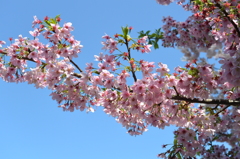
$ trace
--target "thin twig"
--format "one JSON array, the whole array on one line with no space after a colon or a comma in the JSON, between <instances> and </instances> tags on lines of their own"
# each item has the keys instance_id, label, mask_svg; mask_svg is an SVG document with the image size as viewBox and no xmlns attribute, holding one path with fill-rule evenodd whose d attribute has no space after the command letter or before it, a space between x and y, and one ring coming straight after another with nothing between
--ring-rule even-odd
<instances>
[{"instance_id":1,"label":"thin twig","mask_svg":"<svg viewBox=\"0 0 240 159\"><path fill-rule=\"evenodd\" d=\"M228 105L215 114L215 116L219 116L217 115L222 112L228 108L229 107L231 106L229 105Z\"/></svg>"},{"instance_id":2,"label":"thin twig","mask_svg":"<svg viewBox=\"0 0 240 159\"><path fill-rule=\"evenodd\" d=\"M72 64L81 72L83 72L77 64L73 61L69 59Z\"/></svg>"},{"instance_id":3,"label":"thin twig","mask_svg":"<svg viewBox=\"0 0 240 159\"><path fill-rule=\"evenodd\" d=\"M217 104L213 109L212 107L212 110L217 109L217 107L221 104Z\"/></svg>"}]
</instances>

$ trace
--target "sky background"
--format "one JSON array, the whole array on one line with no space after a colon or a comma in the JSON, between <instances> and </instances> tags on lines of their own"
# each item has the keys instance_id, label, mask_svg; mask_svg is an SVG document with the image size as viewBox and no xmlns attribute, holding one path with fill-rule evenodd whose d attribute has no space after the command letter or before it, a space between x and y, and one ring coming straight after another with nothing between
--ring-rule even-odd
<instances>
[{"instance_id":1,"label":"sky background","mask_svg":"<svg viewBox=\"0 0 240 159\"><path fill-rule=\"evenodd\" d=\"M0 159L109 159L156 159L158 153L163 153L162 144L172 144L174 127L163 130L151 127L142 135L134 137L126 133L126 129L116 122L115 119L105 114L101 108L97 108L96 113L88 113L77 111L71 113L62 111L49 95L51 91L44 89L37 89L32 85L24 83L17 84L13 83L7 83L1 80L0 85ZM1 9L0 22L0 39L9 43L8 37L16 38L21 34L25 37L30 37L29 31L33 29L31 28L34 14L42 20L45 16L54 17L60 13L63 22L72 22L75 29L73 34L78 41L79 39L84 47L78 58L74 60L81 68L85 67L85 62L94 62L94 56L102 52L101 37L106 33L110 35L117 33L121 33L121 26L133 26L132 36L137 36L136 33L142 30L153 30L162 26L162 16L172 16L178 20L184 21L189 14L180 7L174 4L169 6L159 6L155 0L103 0L99 1L73 0L62 1L52 0L43 0L39 1L29 0L12 0L11 2L6 0L0 0ZM186 64L180 60L182 55L178 49L171 49L161 48L149 54L140 55L142 53L134 52L132 57L140 57L146 60L167 63L171 69L177 66Z\"/></svg>"}]
</instances>

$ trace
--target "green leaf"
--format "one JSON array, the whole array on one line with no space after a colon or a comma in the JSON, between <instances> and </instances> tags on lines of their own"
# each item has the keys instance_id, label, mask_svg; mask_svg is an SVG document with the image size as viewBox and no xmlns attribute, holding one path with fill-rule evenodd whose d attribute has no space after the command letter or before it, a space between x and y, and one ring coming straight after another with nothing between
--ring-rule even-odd
<instances>
[{"instance_id":1,"label":"green leaf","mask_svg":"<svg viewBox=\"0 0 240 159\"><path fill-rule=\"evenodd\" d=\"M199 152L196 153L198 157L199 156L202 154Z\"/></svg>"},{"instance_id":2,"label":"green leaf","mask_svg":"<svg viewBox=\"0 0 240 159\"><path fill-rule=\"evenodd\" d=\"M131 72L131 67L130 66L126 66L125 69L126 71Z\"/></svg>"},{"instance_id":3,"label":"green leaf","mask_svg":"<svg viewBox=\"0 0 240 159\"><path fill-rule=\"evenodd\" d=\"M141 71L140 67L136 67L136 71Z\"/></svg>"},{"instance_id":4,"label":"green leaf","mask_svg":"<svg viewBox=\"0 0 240 159\"><path fill-rule=\"evenodd\" d=\"M158 49L159 47L158 43L154 41L154 46L153 44L154 48L154 49Z\"/></svg>"},{"instance_id":5,"label":"green leaf","mask_svg":"<svg viewBox=\"0 0 240 159\"><path fill-rule=\"evenodd\" d=\"M182 159L182 158L179 152L176 154L178 159Z\"/></svg>"},{"instance_id":6,"label":"green leaf","mask_svg":"<svg viewBox=\"0 0 240 159\"><path fill-rule=\"evenodd\" d=\"M49 26L51 26L50 22L47 20L45 20L45 23Z\"/></svg>"},{"instance_id":7,"label":"green leaf","mask_svg":"<svg viewBox=\"0 0 240 159\"><path fill-rule=\"evenodd\" d=\"M158 34L154 33L150 36L155 37L157 37L157 35Z\"/></svg>"},{"instance_id":8,"label":"green leaf","mask_svg":"<svg viewBox=\"0 0 240 159\"><path fill-rule=\"evenodd\" d=\"M123 35L122 34L118 34L118 36L123 37Z\"/></svg>"},{"instance_id":9,"label":"green leaf","mask_svg":"<svg viewBox=\"0 0 240 159\"><path fill-rule=\"evenodd\" d=\"M103 91L106 91L107 88L102 88Z\"/></svg>"},{"instance_id":10,"label":"green leaf","mask_svg":"<svg viewBox=\"0 0 240 159\"><path fill-rule=\"evenodd\" d=\"M54 19L52 18L48 21L52 24L57 24L57 21Z\"/></svg>"},{"instance_id":11,"label":"green leaf","mask_svg":"<svg viewBox=\"0 0 240 159\"><path fill-rule=\"evenodd\" d=\"M131 40L130 34L129 36L128 34L126 39L129 40L127 41Z\"/></svg>"},{"instance_id":12,"label":"green leaf","mask_svg":"<svg viewBox=\"0 0 240 159\"><path fill-rule=\"evenodd\" d=\"M175 157L173 156L172 156L174 152L175 151L171 151L168 157L169 158Z\"/></svg>"},{"instance_id":13,"label":"green leaf","mask_svg":"<svg viewBox=\"0 0 240 159\"><path fill-rule=\"evenodd\" d=\"M56 19L60 17L60 15L57 15L55 18L56 22L58 20Z\"/></svg>"},{"instance_id":14,"label":"green leaf","mask_svg":"<svg viewBox=\"0 0 240 159\"><path fill-rule=\"evenodd\" d=\"M93 73L100 74L100 72L96 70L92 71Z\"/></svg>"},{"instance_id":15,"label":"green leaf","mask_svg":"<svg viewBox=\"0 0 240 159\"><path fill-rule=\"evenodd\" d=\"M127 39L127 37L129 30L128 26L124 27L122 27L123 37L125 39Z\"/></svg>"},{"instance_id":16,"label":"green leaf","mask_svg":"<svg viewBox=\"0 0 240 159\"><path fill-rule=\"evenodd\" d=\"M188 71L186 68L180 68L181 70Z\"/></svg>"},{"instance_id":17,"label":"green leaf","mask_svg":"<svg viewBox=\"0 0 240 159\"><path fill-rule=\"evenodd\" d=\"M196 3L194 4L200 5L203 3L199 0L194 0L196 1L192 1Z\"/></svg>"},{"instance_id":18,"label":"green leaf","mask_svg":"<svg viewBox=\"0 0 240 159\"><path fill-rule=\"evenodd\" d=\"M60 77L62 78L66 78L66 74L64 74Z\"/></svg>"},{"instance_id":19,"label":"green leaf","mask_svg":"<svg viewBox=\"0 0 240 159\"><path fill-rule=\"evenodd\" d=\"M140 38L141 38L145 36L148 36L148 40L149 42L147 43L152 44L153 44L154 49L158 49L159 47L158 43L159 39L162 39L163 37L163 32L161 32L161 28L157 29L156 29L154 33L150 34L150 30L146 31L147 32L141 31L137 33L141 34L137 37Z\"/></svg>"},{"instance_id":20,"label":"green leaf","mask_svg":"<svg viewBox=\"0 0 240 159\"><path fill-rule=\"evenodd\" d=\"M213 141L217 140L220 136L216 136L211 140Z\"/></svg>"},{"instance_id":21,"label":"green leaf","mask_svg":"<svg viewBox=\"0 0 240 159\"><path fill-rule=\"evenodd\" d=\"M178 144L176 137L174 140L174 146L177 146L177 142Z\"/></svg>"},{"instance_id":22,"label":"green leaf","mask_svg":"<svg viewBox=\"0 0 240 159\"><path fill-rule=\"evenodd\" d=\"M198 69L194 68L190 68L192 69L188 70L188 74L191 75L195 77L197 77L199 72Z\"/></svg>"}]
</instances>

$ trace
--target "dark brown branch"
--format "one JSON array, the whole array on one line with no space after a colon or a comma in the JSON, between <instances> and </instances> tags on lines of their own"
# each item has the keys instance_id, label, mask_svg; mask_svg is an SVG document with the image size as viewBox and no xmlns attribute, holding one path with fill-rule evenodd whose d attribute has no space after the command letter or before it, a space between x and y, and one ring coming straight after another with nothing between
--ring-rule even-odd
<instances>
[{"instance_id":1,"label":"dark brown branch","mask_svg":"<svg viewBox=\"0 0 240 159\"><path fill-rule=\"evenodd\" d=\"M29 60L27 61L35 62L35 63L37 62L32 59L27 57L17 57L20 59ZM41 61L41 63L45 65L47 63L45 63Z\"/></svg>"},{"instance_id":2,"label":"dark brown branch","mask_svg":"<svg viewBox=\"0 0 240 159\"><path fill-rule=\"evenodd\" d=\"M218 103L213 109L212 107L213 111L215 108L216 110L219 105Z\"/></svg>"},{"instance_id":3,"label":"dark brown branch","mask_svg":"<svg viewBox=\"0 0 240 159\"><path fill-rule=\"evenodd\" d=\"M170 159L174 159L179 152L180 154L180 150L179 150L173 154L170 158Z\"/></svg>"},{"instance_id":4,"label":"dark brown branch","mask_svg":"<svg viewBox=\"0 0 240 159\"><path fill-rule=\"evenodd\" d=\"M227 105L240 106L240 101L236 100L219 99L205 99L201 100L197 98L193 98L193 99L180 96L174 96L170 99L175 100L179 100L188 102L193 103L197 103L212 104L222 104Z\"/></svg>"},{"instance_id":5,"label":"dark brown branch","mask_svg":"<svg viewBox=\"0 0 240 159\"><path fill-rule=\"evenodd\" d=\"M76 77L80 78L83 77L79 74L75 73L71 74Z\"/></svg>"},{"instance_id":6,"label":"dark brown branch","mask_svg":"<svg viewBox=\"0 0 240 159\"><path fill-rule=\"evenodd\" d=\"M125 43L127 47L128 53L128 58L130 61L131 57L130 48L129 48L127 39L125 39ZM137 80L137 79L136 75L134 71L134 69L130 63L132 75L134 79L135 83Z\"/></svg>"},{"instance_id":7,"label":"dark brown branch","mask_svg":"<svg viewBox=\"0 0 240 159\"><path fill-rule=\"evenodd\" d=\"M234 27L237 33L238 33L238 37L240 37L240 32L237 25L235 24L237 23L232 22L234 21L230 19L232 18L230 18L228 13L227 13L225 9L224 11L224 8L217 2L216 1L216 6L224 13L226 17L231 23Z\"/></svg>"},{"instance_id":8,"label":"dark brown branch","mask_svg":"<svg viewBox=\"0 0 240 159\"><path fill-rule=\"evenodd\" d=\"M69 59L72 64L81 72L83 72L75 62Z\"/></svg>"},{"instance_id":9,"label":"dark brown branch","mask_svg":"<svg viewBox=\"0 0 240 159\"><path fill-rule=\"evenodd\" d=\"M17 58L21 60L21 59L26 60L33 62L35 62L35 63L37 62L32 59L27 57L23 57L17 56ZM0 52L0 54L8 55L7 54L6 52ZM46 65L45 64L47 63L42 62L42 64Z\"/></svg>"},{"instance_id":10,"label":"dark brown branch","mask_svg":"<svg viewBox=\"0 0 240 159\"><path fill-rule=\"evenodd\" d=\"M2 54L6 55L8 54L4 52L0 52L0 54Z\"/></svg>"},{"instance_id":11,"label":"dark brown branch","mask_svg":"<svg viewBox=\"0 0 240 159\"><path fill-rule=\"evenodd\" d=\"M231 106L229 105L228 105L215 114L215 116L219 116L217 115L222 112L228 108L229 107Z\"/></svg>"},{"instance_id":12,"label":"dark brown branch","mask_svg":"<svg viewBox=\"0 0 240 159\"><path fill-rule=\"evenodd\" d=\"M178 97L179 95L179 94L175 86L173 86L174 89L177 95Z\"/></svg>"},{"instance_id":13,"label":"dark brown branch","mask_svg":"<svg viewBox=\"0 0 240 159\"><path fill-rule=\"evenodd\" d=\"M34 61L34 60L27 57L18 57L16 58L26 60L36 63L36 61ZM70 62L76 67L77 67L80 72L82 72L82 71L71 59ZM80 74L74 73L72 75L78 78L81 78L82 76ZM8 55L7 54L6 52L0 52L0 54ZM43 65L46 65L46 63L42 62Z\"/></svg>"}]
</instances>

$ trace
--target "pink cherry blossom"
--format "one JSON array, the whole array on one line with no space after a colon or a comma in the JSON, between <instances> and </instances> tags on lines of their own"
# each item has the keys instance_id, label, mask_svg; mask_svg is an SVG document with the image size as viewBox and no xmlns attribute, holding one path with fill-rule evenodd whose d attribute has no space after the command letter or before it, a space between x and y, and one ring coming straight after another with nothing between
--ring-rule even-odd
<instances>
[{"instance_id":1,"label":"pink cherry blossom","mask_svg":"<svg viewBox=\"0 0 240 159\"><path fill-rule=\"evenodd\" d=\"M163 47L178 47L183 54L187 62L184 67L176 66L175 72L171 72L167 64L160 62L155 67L154 62L136 59L133 51L145 53L151 52L150 38L146 35L140 38L132 38L129 31L128 36L118 33L112 36L105 34L102 41L103 49L108 52L94 56L97 63L86 63L86 67L82 69L74 62L74 58L78 57L83 46L71 33L74 29L70 22L61 25L59 16L53 23L45 24L35 16L33 23L34 30L29 32L33 39L20 36L16 39L11 38L9 46L3 47L7 43L0 40L0 78L7 82L26 82L33 85L37 88L47 88L53 91L50 95L64 111L72 112L76 110L91 112L95 112L95 106L103 107L104 112L113 117L125 128L130 135L139 135L147 131L148 125L163 129L171 125L178 127L174 134L174 141L169 150L157 156L167 158L175 158L179 156L186 158L200 157L205 158L240 158L239 137L240 131L240 111L238 107L240 103L240 67L239 44L240 40L239 17L239 2L214 1L208 2L202 1L194 3L187 3L182 0L177 0L177 4L190 11L191 15L184 21L180 22L169 16L163 18L162 36L157 40L161 40ZM208 58L216 57L219 61L219 68L217 68L199 55L206 53ZM158 4L167 5L174 0L157 0ZM39 41L42 37L48 44ZM218 143L228 144L230 146L219 145ZM28 63L35 62L35 66ZM50 20L46 16L45 21Z\"/></svg>"}]
</instances>

